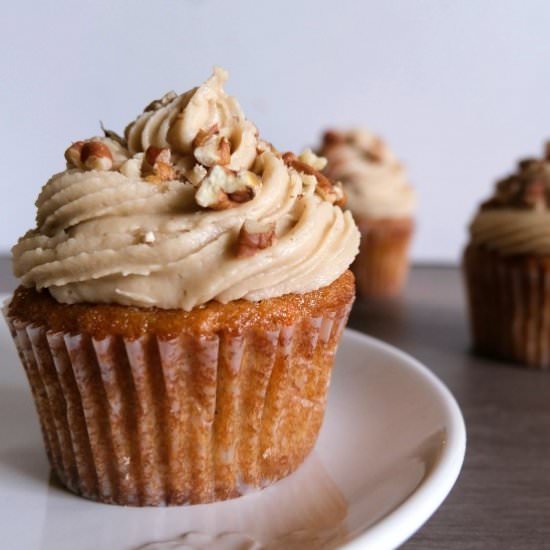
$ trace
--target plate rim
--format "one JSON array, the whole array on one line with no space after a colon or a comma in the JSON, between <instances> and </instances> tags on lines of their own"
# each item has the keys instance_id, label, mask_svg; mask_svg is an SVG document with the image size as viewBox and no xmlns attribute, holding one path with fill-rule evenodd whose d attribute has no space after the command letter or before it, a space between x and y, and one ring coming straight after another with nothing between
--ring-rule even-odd
<instances>
[{"instance_id":1,"label":"plate rim","mask_svg":"<svg viewBox=\"0 0 550 550\"><path fill-rule=\"evenodd\" d=\"M396 548L414 535L430 518L441 505L455 485L463 465L466 451L467 437L466 428L462 412L453 394L434 372L410 354L386 342L351 328L345 328L346 337L369 345L386 354L399 358L400 362L413 371L438 394L446 414L445 426L447 430L446 444L437 462L418 487L400 504L382 518L339 547L348 550L359 550L367 548L370 550Z\"/></svg>"}]
</instances>

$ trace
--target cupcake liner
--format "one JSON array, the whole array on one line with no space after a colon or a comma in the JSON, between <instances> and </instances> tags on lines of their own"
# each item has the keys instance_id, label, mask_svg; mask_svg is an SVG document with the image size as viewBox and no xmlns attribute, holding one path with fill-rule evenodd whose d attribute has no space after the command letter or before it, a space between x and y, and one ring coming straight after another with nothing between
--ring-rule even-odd
<instances>
[{"instance_id":1,"label":"cupcake liner","mask_svg":"<svg viewBox=\"0 0 550 550\"><path fill-rule=\"evenodd\" d=\"M464 256L464 273L468 298L471 330L474 349L480 353L520 363L530 367L545 368L550 367L550 258L541 258L526 256L514 256L504 257L497 253L472 244L466 248Z\"/></svg>"},{"instance_id":2,"label":"cupcake liner","mask_svg":"<svg viewBox=\"0 0 550 550\"><path fill-rule=\"evenodd\" d=\"M357 221L361 234L361 241L359 254L352 266L356 279L358 293L364 297L378 297L393 296L399 293L407 278L409 267L408 253L413 233L413 225L412 220L386 220L367 221Z\"/></svg>"},{"instance_id":3,"label":"cupcake liner","mask_svg":"<svg viewBox=\"0 0 550 550\"><path fill-rule=\"evenodd\" d=\"M347 305L322 316L301 320L291 325L274 326L272 330L248 329L242 333L184 334L168 341L152 335L130 338L114 335L99 340L85 333L58 332L5 315L30 384L41 424L47 454L52 467L62 483L74 492L101 502L135 505L163 505L200 503L240 496L250 490L264 487L289 474L298 467L313 447L322 423L334 354L351 307Z\"/></svg>"}]
</instances>

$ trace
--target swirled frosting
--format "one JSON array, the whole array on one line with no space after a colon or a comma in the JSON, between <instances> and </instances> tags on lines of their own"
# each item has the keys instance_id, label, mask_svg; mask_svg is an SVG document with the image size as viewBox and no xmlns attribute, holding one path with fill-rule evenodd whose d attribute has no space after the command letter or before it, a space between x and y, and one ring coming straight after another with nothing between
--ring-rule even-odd
<instances>
[{"instance_id":1,"label":"swirled frosting","mask_svg":"<svg viewBox=\"0 0 550 550\"><path fill-rule=\"evenodd\" d=\"M222 87L228 75L225 71L219 68L214 71L213 76L202 85L179 96L173 93L166 94L156 109L155 101L132 123L127 127L125 133L130 153L144 151L151 145L162 148L167 146L175 155L185 155L193 152L193 143L199 131L218 125L220 135L229 139L232 144L231 160L227 167L233 170L238 170L250 167L256 158L257 130L253 123L246 119L236 99L226 94Z\"/></svg>"},{"instance_id":2,"label":"swirled frosting","mask_svg":"<svg viewBox=\"0 0 550 550\"><path fill-rule=\"evenodd\" d=\"M470 226L471 243L478 245L483 245L504 255L528 254L543 255L550 255L550 149L547 145L545 159L526 159L519 162L517 172L497 182L493 195L481 205Z\"/></svg>"},{"instance_id":3,"label":"swirled frosting","mask_svg":"<svg viewBox=\"0 0 550 550\"><path fill-rule=\"evenodd\" d=\"M85 157L83 146L91 142L76 142L67 153L70 167L48 180L37 200L37 227L22 237L12 251L14 271L24 285L47 289L61 303L91 302L189 310L215 299L223 303L238 299L259 300L291 293L303 293L328 285L345 272L358 251L359 235L351 216L316 192L316 178L288 164L273 147L259 139L254 125L246 120L237 101L223 91L226 72L218 68L205 84L179 96L171 93L152 103L125 131L125 140L109 133L109 138L93 138ZM246 221L270 228L275 237L252 254L236 254ZM112 161L98 162L94 155L104 154L98 141L110 148ZM203 199L197 203L198 189Z\"/></svg>"},{"instance_id":4,"label":"swirled frosting","mask_svg":"<svg viewBox=\"0 0 550 550\"><path fill-rule=\"evenodd\" d=\"M415 192L409 184L403 167L385 143L378 137L368 131L355 129L347 132L326 131L320 152L327 160L326 174L333 180L342 182L348 198L347 206L356 217L369 219L392 218L409 218L413 215L416 204Z\"/></svg>"},{"instance_id":5,"label":"swirled frosting","mask_svg":"<svg viewBox=\"0 0 550 550\"><path fill-rule=\"evenodd\" d=\"M550 213L542 212L531 212L524 210L501 209L497 210L483 210L474 219L470 227L471 239L473 243L483 245L498 251L504 255L523 254L550 255Z\"/></svg>"}]
</instances>

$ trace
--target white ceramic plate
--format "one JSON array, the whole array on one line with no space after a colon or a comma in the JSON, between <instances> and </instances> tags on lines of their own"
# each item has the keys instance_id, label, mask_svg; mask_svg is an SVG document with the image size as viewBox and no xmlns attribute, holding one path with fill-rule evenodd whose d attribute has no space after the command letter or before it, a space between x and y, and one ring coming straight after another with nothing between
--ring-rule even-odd
<instances>
[{"instance_id":1,"label":"white ceramic plate","mask_svg":"<svg viewBox=\"0 0 550 550\"><path fill-rule=\"evenodd\" d=\"M234 500L215 504L166 508L127 508L93 503L67 492L51 479L30 394L3 319L0 324L0 524L3 547L12 549L43 550L219 548L243 549L258 548L366 548L371 549L396 547L414 533L439 506L454 484L462 465L465 449L465 428L459 408L450 393L434 375L414 359L390 346L350 330L345 332L335 366L326 418L315 450L296 473L268 489Z\"/></svg>"}]
</instances>

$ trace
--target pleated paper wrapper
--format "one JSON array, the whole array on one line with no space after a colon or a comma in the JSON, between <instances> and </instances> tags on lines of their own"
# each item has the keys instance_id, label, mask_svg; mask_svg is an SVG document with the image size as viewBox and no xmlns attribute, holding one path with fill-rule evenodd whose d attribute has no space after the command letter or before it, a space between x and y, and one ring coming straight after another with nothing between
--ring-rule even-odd
<instances>
[{"instance_id":1,"label":"pleated paper wrapper","mask_svg":"<svg viewBox=\"0 0 550 550\"><path fill-rule=\"evenodd\" d=\"M537 368L550 368L550 258L531 256L512 256L506 257L477 245L470 244L465 251L463 265L469 309L471 331L474 349L479 353Z\"/></svg>"},{"instance_id":2,"label":"pleated paper wrapper","mask_svg":"<svg viewBox=\"0 0 550 550\"><path fill-rule=\"evenodd\" d=\"M408 254L414 229L412 220L393 220L389 219L372 222L357 220L361 235L360 251L352 266L356 279L357 289L360 296L373 298L394 296L399 293L405 283L409 269L409 259Z\"/></svg>"},{"instance_id":3,"label":"pleated paper wrapper","mask_svg":"<svg viewBox=\"0 0 550 550\"><path fill-rule=\"evenodd\" d=\"M231 498L268 485L294 471L303 461L314 445L322 422L335 352L351 307L347 305L322 316L302 320L290 326L276 326L270 331L250 329L240 334L225 332L163 340L152 335L131 339L113 335L97 341L88 334L56 332L6 316L16 346L29 380L41 425L47 454L53 469L62 483L72 491L90 499L128 505L168 505L201 503Z\"/></svg>"}]
</instances>

